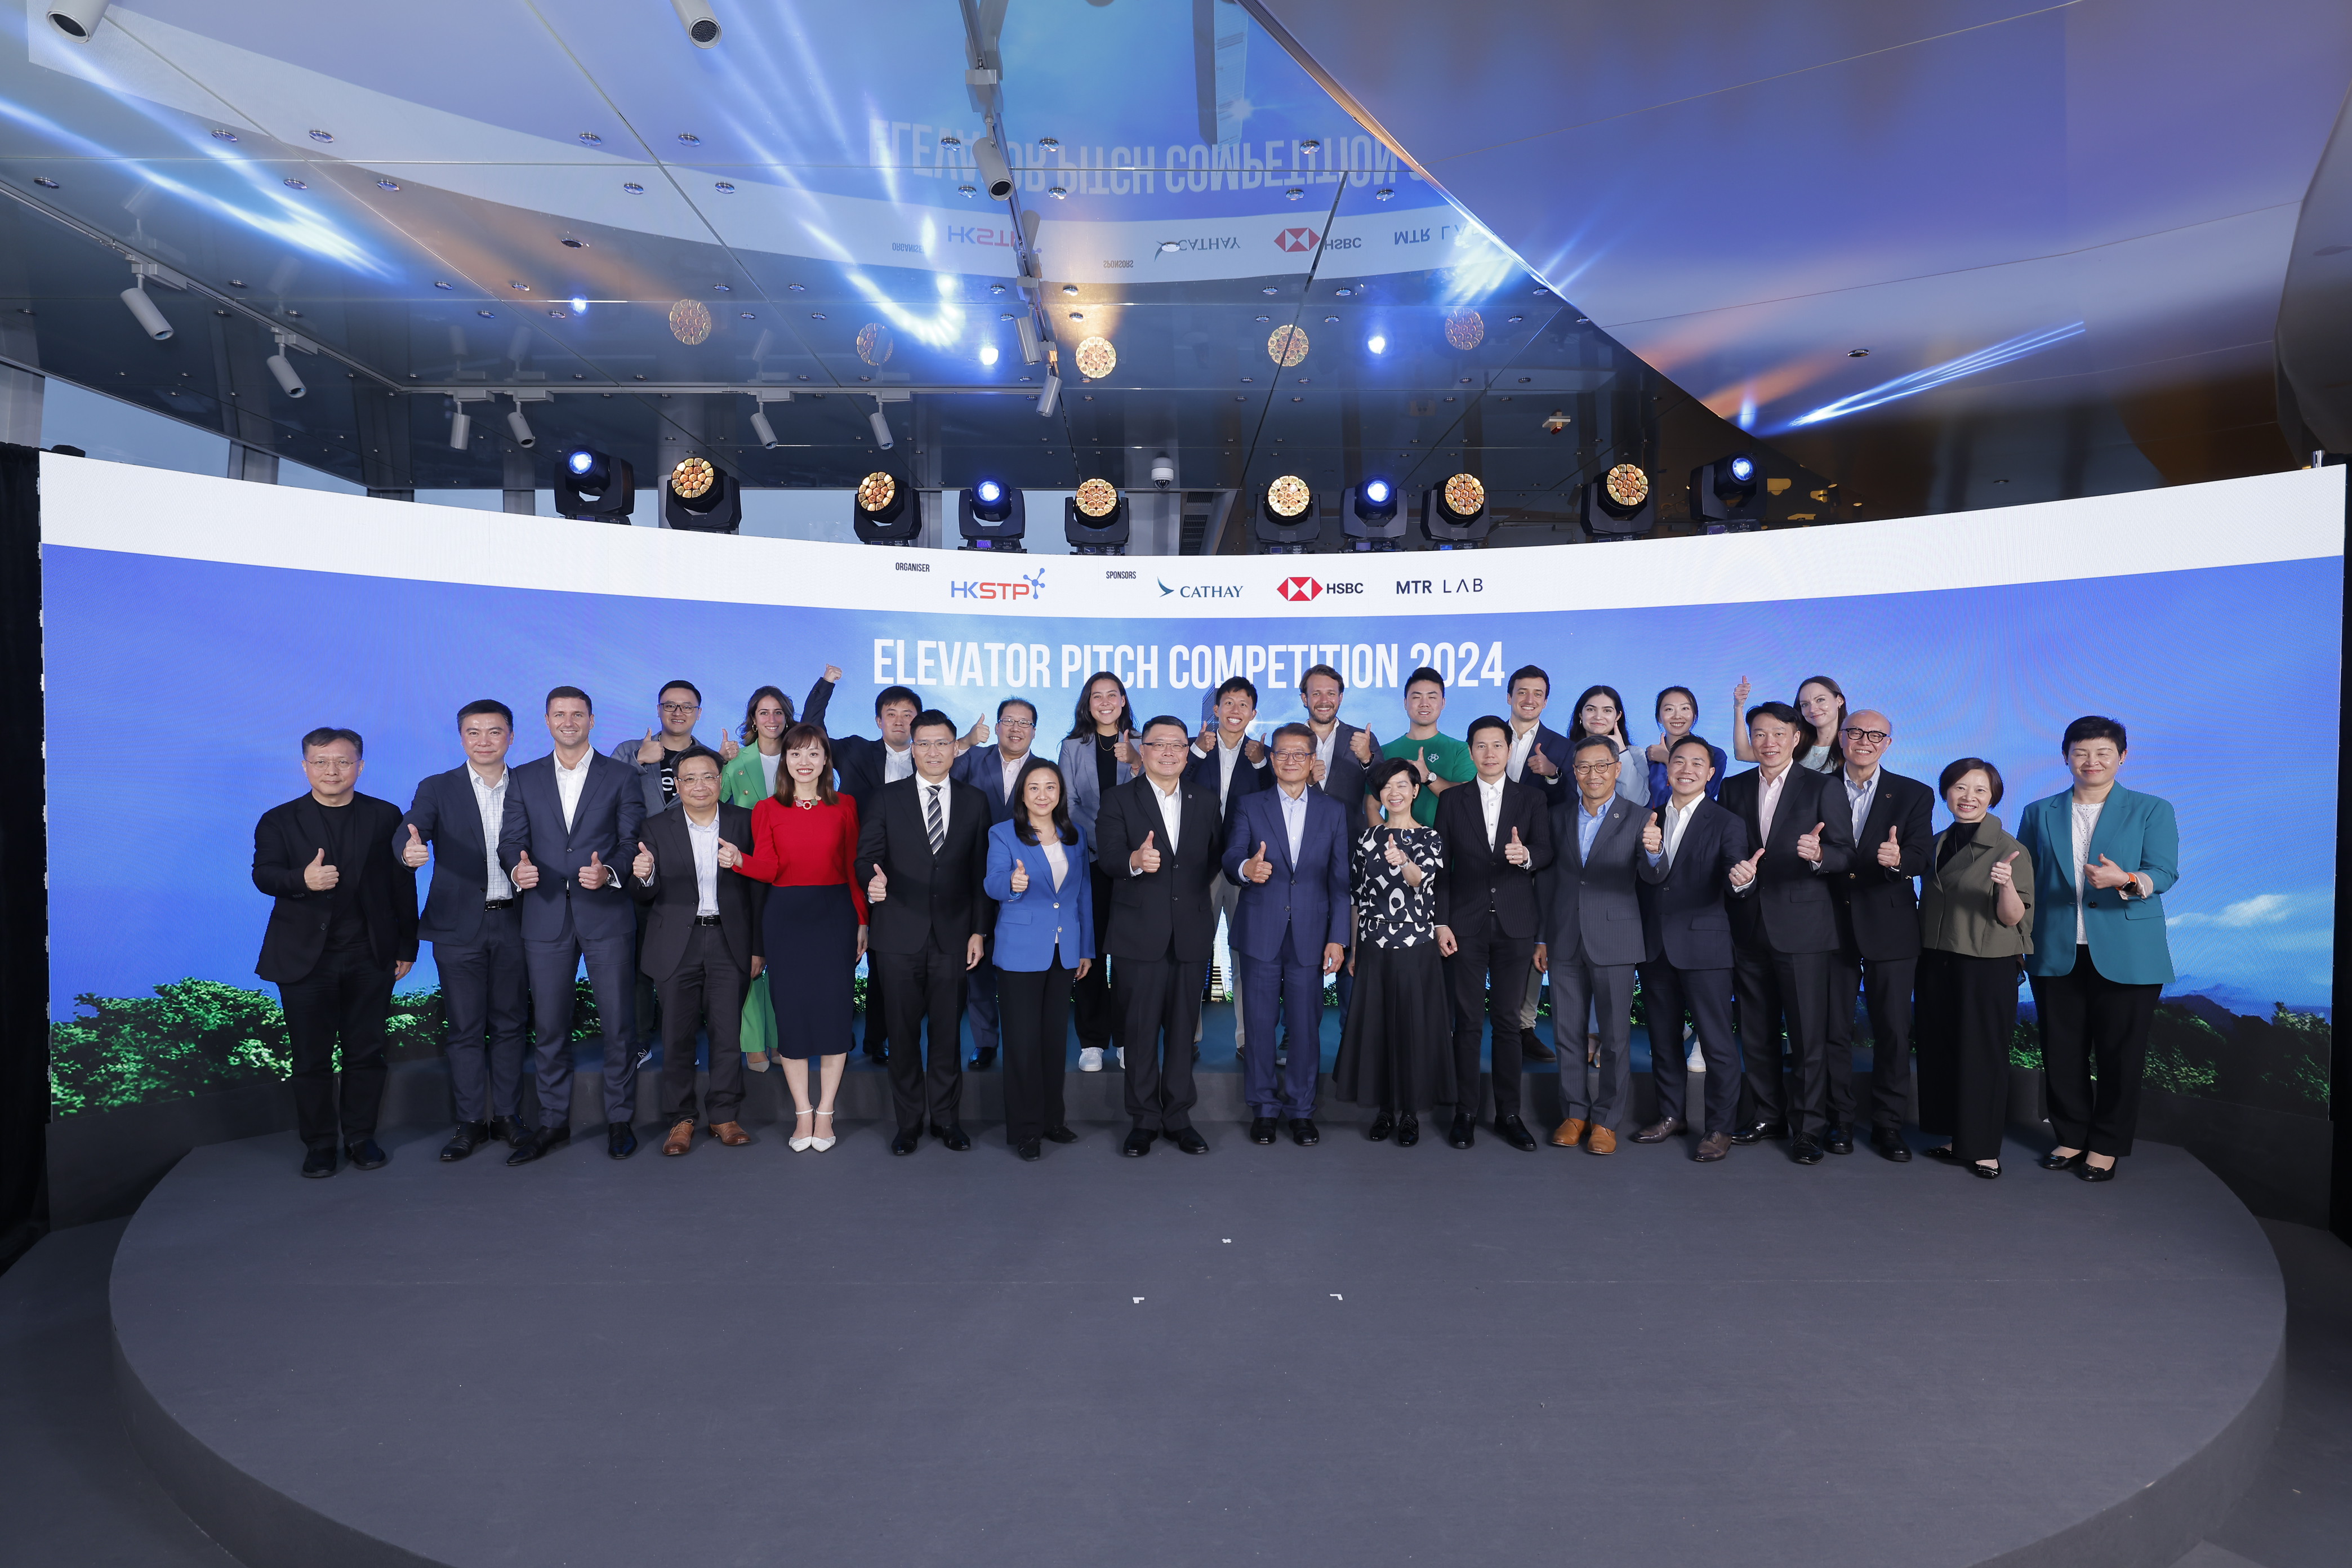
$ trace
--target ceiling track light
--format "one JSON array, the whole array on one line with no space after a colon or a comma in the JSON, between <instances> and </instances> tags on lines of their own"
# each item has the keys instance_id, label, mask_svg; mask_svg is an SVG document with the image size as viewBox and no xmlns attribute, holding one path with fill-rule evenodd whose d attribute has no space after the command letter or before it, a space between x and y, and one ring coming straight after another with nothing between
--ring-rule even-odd
<instances>
[{"instance_id":1,"label":"ceiling track light","mask_svg":"<svg viewBox=\"0 0 2352 1568\"><path fill-rule=\"evenodd\" d=\"M1051 417L1055 412L1062 388L1061 379L1056 367L1049 369L1037 402L1037 412L1041 417Z\"/></svg>"},{"instance_id":2,"label":"ceiling track light","mask_svg":"<svg viewBox=\"0 0 2352 1568\"><path fill-rule=\"evenodd\" d=\"M880 400L877 396L876 408L869 416L869 422L878 447L887 450L894 447L895 438Z\"/></svg>"},{"instance_id":3,"label":"ceiling track light","mask_svg":"<svg viewBox=\"0 0 2352 1568\"><path fill-rule=\"evenodd\" d=\"M985 138L973 142L970 152L981 176L982 183L992 200L1005 201L1013 194L1014 183L1005 156L992 138Z\"/></svg>"},{"instance_id":4,"label":"ceiling track light","mask_svg":"<svg viewBox=\"0 0 2352 1568\"><path fill-rule=\"evenodd\" d=\"M63 35L78 42L87 42L109 10L111 0L53 0L47 8L47 20Z\"/></svg>"},{"instance_id":5,"label":"ceiling track light","mask_svg":"<svg viewBox=\"0 0 2352 1568\"><path fill-rule=\"evenodd\" d=\"M548 393L513 392L509 394L514 405L505 418L511 437L519 447L528 450L536 445L536 436L522 408L526 403L551 401L553 395Z\"/></svg>"},{"instance_id":6,"label":"ceiling track light","mask_svg":"<svg viewBox=\"0 0 2352 1568\"><path fill-rule=\"evenodd\" d=\"M288 350L293 350L315 354L318 351L317 345L293 332L281 329L273 329L272 334L278 350L263 362L288 397L299 400L306 395L308 389L288 358Z\"/></svg>"},{"instance_id":7,"label":"ceiling track light","mask_svg":"<svg viewBox=\"0 0 2352 1568\"><path fill-rule=\"evenodd\" d=\"M188 282L183 276L156 263L134 260L131 264L134 280L131 287L122 291L120 297L149 337L156 341L169 341L174 334L174 327L145 292L145 286L150 280L173 289L185 289Z\"/></svg>"},{"instance_id":8,"label":"ceiling track light","mask_svg":"<svg viewBox=\"0 0 2352 1568\"><path fill-rule=\"evenodd\" d=\"M466 409L466 404L470 401L490 401L488 394L482 394L476 396L454 395L447 446L454 451L467 451L470 446L471 419Z\"/></svg>"},{"instance_id":9,"label":"ceiling track light","mask_svg":"<svg viewBox=\"0 0 2352 1568\"><path fill-rule=\"evenodd\" d=\"M755 409L751 420L751 430L764 449L773 450L781 447L782 443L766 416L765 409L770 403L792 403L794 395L789 391L753 393Z\"/></svg>"},{"instance_id":10,"label":"ceiling track light","mask_svg":"<svg viewBox=\"0 0 2352 1568\"><path fill-rule=\"evenodd\" d=\"M1016 320L1016 329L1023 362L1025 365L1037 363L1044 357L1042 344L1034 314L1024 310Z\"/></svg>"},{"instance_id":11,"label":"ceiling track light","mask_svg":"<svg viewBox=\"0 0 2352 1568\"><path fill-rule=\"evenodd\" d=\"M703 0L672 0L673 9L691 42L698 48L708 49L715 47L721 37L721 27L709 5Z\"/></svg>"}]
</instances>

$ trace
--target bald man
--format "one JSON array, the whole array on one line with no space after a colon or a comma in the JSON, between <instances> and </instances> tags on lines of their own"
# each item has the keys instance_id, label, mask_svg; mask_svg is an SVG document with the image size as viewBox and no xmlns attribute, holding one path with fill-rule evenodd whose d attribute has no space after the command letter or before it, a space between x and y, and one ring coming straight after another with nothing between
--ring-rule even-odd
<instances>
[{"instance_id":1,"label":"bald man","mask_svg":"<svg viewBox=\"0 0 2352 1568\"><path fill-rule=\"evenodd\" d=\"M1832 806L1842 798L1849 809L1854 848L1848 867L1830 877L1840 944L1830 963L1830 1006L1825 1035L1829 1117L1825 1144L1832 1153L1852 1152L1858 1110L1851 1071L1857 998L1866 991L1873 1055L1870 1104L1873 1148L1889 1161L1908 1162L1911 1153L1900 1132L1908 1110L1914 978L1920 945L1915 879L1931 868L1933 790L1926 783L1885 770L1881 763L1894 746L1894 723L1881 711L1865 710L1849 714L1842 736L1845 762L1839 777L1843 788L1825 796Z\"/></svg>"}]
</instances>

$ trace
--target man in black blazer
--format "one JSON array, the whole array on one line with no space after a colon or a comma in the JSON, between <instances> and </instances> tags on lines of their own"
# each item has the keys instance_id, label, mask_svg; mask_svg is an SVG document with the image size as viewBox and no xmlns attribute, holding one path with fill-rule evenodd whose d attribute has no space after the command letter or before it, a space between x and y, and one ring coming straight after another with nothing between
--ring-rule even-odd
<instances>
[{"instance_id":1,"label":"man in black blazer","mask_svg":"<svg viewBox=\"0 0 2352 1568\"><path fill-rule=\"evenodd\" d=\"M1008 820L1016 814L1018 779L1035 756L1033 749L1037 723L1035 706L1025 700L1015 697L1003 700L996 710L996 742L965 749L953 763L950 777L979 789L987 799L991 826ZM969 975L967 1016L974 1046L971 1067L985 1071L994 1064L1001 1039L996 967L988 956Z\"/></svg>"},{"instance_id":2,"label":"man in black blazer","mask_svg":"<svg viewBox=\"0 0 2352 1568\"><path fill-rule=\"evenodd\" d=\"M1223 820L1230 825L1235 803L1244 796L1273 786L1267 747L1248 733L1257 710L1258 692L1246 677L1234 676L1216 688L1213 721L1205 723L1189 763L1187 777L1212 791ZM1213 912L1227 927L1229 952L1233 946L1240 896L1240 889L1221 875L1211 885ZM1234 986L1234 1028L1237 1055L1247 1047L1238 984ZM1208 964L1201 971L1204 989L1211 976ZM1200 1025L1196 1019L1194 1041L1200 1038Z\"/></svg>"},{"instance_id":3,"label":"man in black blazer","mask_svg":"<svg viewBox=\"0 0 2352 1568\"><path fill-rule=\"evenodd\" d=\"M1825 1059L1829 963L1839 945L1830 881L1850 866L1852 846L1850 816L1832 780L1795 763L1805 721L1787 703L1769 702L1748 710L1747 721L1759 767L1726 781L1720 804L1739 817L1754 850L1731 871L1734 976L1748 1093L1755 1117L1734 1135L1737 1142L1792 1135L1791 1158L1809 1166L1822 1161L1827 1120ZM1785 1091L1778 1034L1785 1022L1793 1085Z\"/></svg>"},{"instance_id":4,"label":"man in black blazer","mask_svg":"<svg viewBox=\"0 0 2352 1568\"><path fill-rule=\"evenodd\" d=\"M1105 951L1114 958L1114 999L1122 1021L1127 1109L1133 1122L1121 1153L1140 1158L1163 1133L1187 1153L1206 1153L1210 1146L1190 1121L1196 1098L1192 1057L1201 1003L1202 968L1211 956L1216 923L1210 886L1222 873L1223 823L1213 785L1187 776L1190 735L1182 721L1163 714L1146 722L1141 738L1142 773L1102 795L1096 825L1096 862L1110 884L1112 907L1105 936Z\"/></svg>"},{"instance_id":5,"label":"man in black blazer","mask_svg":"<svg viewBox=\"0 0 2352 1568\"><path fill-rule=\"evenodd\" d=\"M1540 788L1550 809L1576 797L1567 772L1570 748L1567 738L1542 721L1549 699L1549 674L1542 668L1528 663L1512 673L1507 686L1512 745L1506 771L1507 778ZM1518 1018L1523 1059L1546 1062L1555 1059L1553 1051L1543 1043L1535 1027L1545 976L1531 966ZM1559 1060L1572 1065L1583 1047L1572 1040L1562 1043ZM1555 1008L1555 1036L1559 1035L1559 1012Z\"/></svg>"},{"instance_id":6,"label":"man in black blazer","mask_svg":"<svg viewBox=\"0 0 2352 1568\"><path fill-rule=\"evenodd\" d=\"M355 790L363 764L363 742L350 729L320 727L304 735L301 750L310 792L265 813L256 826L252 879L258 890L274 898L256 973L278 985L289 1033L298 1127L306 1150L302 1175L325 1178L335 1173L338 1141L353 1166L374 1170L386 1160L373 1136L385 1080L385 1026L393 985L412 968L418 944L415 874L392 850L398 807ZM338 1049L342 1057L339 1117L336 1073Z\"/></svg>"},{"instance_id":7,"label":"man in black blazer","mask_svg":"<svg viewBox=\"0 0 2352 1568\"><path fill-rule=\"evenodd\" d=\"M1575 790L1549 811L1555 853L1550 868L1538 879L1545 917L1534 954L1537 971L1549 973L1553 991L1555 1037L1559 1047L1562 1120L1549 1140L1554 1145L1611 1154L1631 1114L1630 1020L1636 967L1646 955L1635 868L1641 837L1640 819L1630 802L1615 793L1621 763L1614 742L1606 737L1588 734L1568 752ZM1578 1040L1589 1014L1597 1016L1599 1050L1591 1068Z\"/></svg>"},{"instance_id":8,"label":"man in black blazer","mask_svg":"<svg viewBox=\"0 0 2352 1568\"><path fill-rule=\"evenodd\" d=\"M461 1160L494 1137L516 1148L531 1135L520 1119L520 1086L530 998L518 894L496 857L509 775L505 759L514 735L511 711L503 703L486 699L467 704L457 717L466 763L421 781L394 836L394 849L412 872L435 860L418 934L433 943L444 998L446 1060L458 1125L440 1154L442 1162Z\"/></svg>"},{"instance_id":9,"label":"man in black blazer","mask_svg":"<svg viewBox=\"0 0 2352 1568\"><path fill-rule=\"evenodd\" d=\"M640 963L660 998L664 1081L671 1106L663 1154L676 1157L690 1151L697 1124L695 1039L699 1026L708 1028L709 1091L703 1107L713 1137L729 1147L751 1142L738 1117L744 1091L740 1026L746 988L764 966L764 940L761 923L768 885L744 876L728 874L754 849L750 810L719 801L722 763L717 754L698 745L678 753L671 766L677 803L644 820L631 863L626 890L647 913Z\"/></svg>"},{"instance_id":10,"label":"man in black blazer","mask_svg":"<svg viewBox=\"0 0 2352 1568\"><path fill-rule=\"evenodd\" d=\"M1549 811L1541 790L1507 778L1512 735L1506 721L1491 715L1474 720L1467 737L1476 779L1439 795L1435 820L1446 860L1433 895L1437 942L1452 990L1454 1011L1455 1110L1447 1139L1455 1149L1472 1147L1479 1100L1479 1047L1483 1016L1492 1015L1492 1077L1496 1131L1516 1148L1533 1152L1538 1144L1519 1117L1521 1056L1519 1013L1541 923L1536 878L1550 866L1554 854Z\"/></svg>"},{"instance_id":11,"label":"man in black blazer","mask_svg":"<svg viewBox=\"0 0 2352 1568\"><path fill-rule=\"evenodd\" d=\"M1739 1053L1731 1023L1734 952L1726 902L1733 868L1746 860L1749 844L1739 818L1705 795L1715 772L1708 742L1693 733L1675 743L1668 755L1669 802L1645 817L1638 863L1647 958L1640 967L1659 1120L1635 1134L1636 1143L1663 1143L1686 1126L1687 1068L1681 1033L1686 1014L1695 1028L1705 1066L1704 1109L1695 1161L1708 1163L1726 1158L1732 1145L1740 1089Z\"/></svg>"},{"instance_id":12,"label":"man in black blazer","mask_svg":"<svg viewBox=\"0 0 2352 1568\"><path fill-rule=\"evenodd\" d=\"M1831 962L1826 1041L1829 1149L1849 1153L1857 1107L1852 1079L1852 1035L1858 994L1865 990L1873 1039L1872 1146L1891 1162L1906 1163L1912 1155L1899 1131L1906 1117L1910 1077L1914 982L1921 943L1915 879L1932 868L1934 791L1925 783L1884 770L1881 762L1894 741L1892 721L1875 710L1849 714L1842 736L1845 763L1837 778L1850 812L1854 851L1848 868L1831 879L1840 944Z\"/></svg>"},{"instance_id":13,"label":"man in black blazer","mask_svg":"<svg viewBox=\"0 0 2352 1568\"><path fill-rule=\"evenodd\" d=\"M935 710L916 715L909 731L915 774L881 787L870 816L861 809L856 874L866 882L869 963L894 1047L888 1061L897 1121L892 1153L913 1153L926 1127L951 1151L969 1151L971 1141L960 1125L961 1034L968 973L982 961L995 907L983 892L991 821L983 793L951 779L958 736L951 720ZM921 1039L928 1021L929 1066L927 1081Z\"/></svg>"}]
</instances>

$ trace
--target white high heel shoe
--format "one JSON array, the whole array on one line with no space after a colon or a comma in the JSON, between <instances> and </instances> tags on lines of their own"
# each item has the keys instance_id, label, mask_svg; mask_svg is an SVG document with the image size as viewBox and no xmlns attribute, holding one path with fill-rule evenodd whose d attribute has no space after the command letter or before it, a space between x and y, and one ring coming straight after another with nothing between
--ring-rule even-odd
<instances>
[{"instance_id":1,"label":"white high heel shoe","mask_svg":"<svg viewBox=\"0 0 2352 1568\"><path fill-rule=\"evenodd\" d=\"M817 1152L825 1152L834 1147L837 1140L834 1135L812 1138L810 1146ZM812 1114L831 1120L835 1113L830 1111L817 1110Z\"/></svg>"},{"instance_id":2,"label":"white high heel shoe","mask_svg":"<svg viewBox=\"0 0 2352 1568\"><path fill-rule=\"evenodd\" d=\"M811 1135L796 1134L790 1138L788 1146L793 1152L803 1152L810 1148L814 1141ZM814 1111L796 1111L795 1119L802 1115L814 1116Z\"/></svg>"}]
</instances>

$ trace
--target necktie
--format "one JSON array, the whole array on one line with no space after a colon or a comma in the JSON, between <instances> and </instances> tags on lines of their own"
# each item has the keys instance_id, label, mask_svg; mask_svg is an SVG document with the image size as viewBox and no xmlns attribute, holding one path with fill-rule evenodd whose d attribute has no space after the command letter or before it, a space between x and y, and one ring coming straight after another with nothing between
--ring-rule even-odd
<instances>
[{"instance_id":1,"label":"necktie","mask_svg":"<svg viewBox=\"0 0 2352 1568\"><path fill-rule=\"evenodd\" d=\"M931 852L936 856L940 851L944 842L944 825L940 794L940 786L934 784L927 788L928 803L927 812L929 841Z\"/></svg>"}]
</instances>

